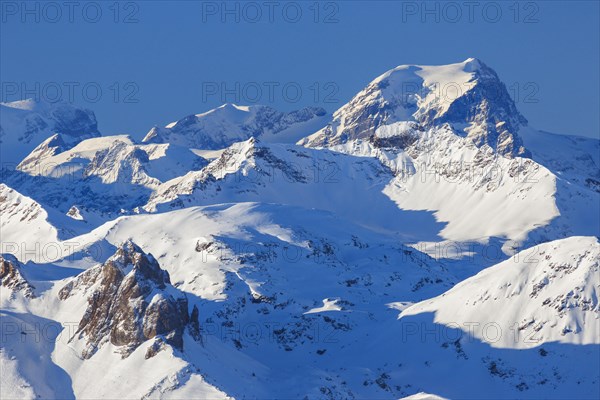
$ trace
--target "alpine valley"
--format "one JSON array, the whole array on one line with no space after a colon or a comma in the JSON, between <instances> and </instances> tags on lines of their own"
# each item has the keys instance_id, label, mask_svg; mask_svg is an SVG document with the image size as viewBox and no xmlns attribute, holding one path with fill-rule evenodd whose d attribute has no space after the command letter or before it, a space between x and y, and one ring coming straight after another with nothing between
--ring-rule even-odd
<instances>
[{"instance_id":1,"label":"alpine valley","mask_svg":"<svg viewBox=\"0 0 600 400\"><path fill-rule=\"evenodd\" d=\"M266 106L227 104L136 135L104 136L93 112L67 104L24 100L0 105L0 155L3 169L0 184L0 394L2 399L147 399L374 399L597 398L600 394L600 140L538 131L520 112L496 72L481 61L472 58L460 63L440 66L403 65L381 74L332 115L319 107L282 112Z\"/></svg>"}]
</instances>

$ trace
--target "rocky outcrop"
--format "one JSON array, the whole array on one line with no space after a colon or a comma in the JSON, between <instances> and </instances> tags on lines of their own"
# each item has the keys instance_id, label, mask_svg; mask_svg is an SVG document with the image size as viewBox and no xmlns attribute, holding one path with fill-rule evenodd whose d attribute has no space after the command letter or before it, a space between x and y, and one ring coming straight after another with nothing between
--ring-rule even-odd
<instances>
[{"instance_id":1,"label":"rocky outcrop","mask_svg":"<svg viewBox=\"0 0 600 400\"><path fill-rule=\"evenodd\" d=\"M419 140L420 135L423 133L423 128L418 124L414 122L405 122L401 128L398 124L395 129L383 130L379 130L369 138L369 142L376 148L402 149L406 149Z\"/></svg>"},{"instance_id":2,"label":"rocky outcrop","mask_svg":"<svg viewBox=\"0 0 600 400\"><path fill-rule=\"evenodd\" d=\"M40 166L40 161L53 156L67 149L68 147L60 134L54 134L39 145L24 159L18 164L17 169L24 172L34 175L38 175L43 171L43 166Z\"/></svg>"},{"instance_id":3,"label":"rocky outcrop","mask_svg":"<svg viewBox=\"0 0 600 400\"><path fill-rule=\"evenodd\" d=\"M147 340L157 338L147 356L152 356L162 348L158 343L168 344L179 350L183 350L183 334L188 328L191 335L199 341L198 309L194 308L190 317L187 297L171 285L168 273L160 267L158 263L150 254L146 254L130 240L120 246L114 255L103 264L86 271L59 291L59 297L65 300L80 291L89 293L88 306L80 322L74 338L85 340L85 347L82 353L83 358L90 358L104 343L109 342L119 347L124 358Z\"/></svg>"},{"instance_id":4,"label":"rocky outcrop","mask_svg":"<svg viewBox=\"0 0 600 400\"><path fill-rule=\"evenodd\" d=\"M35 287L34 287L26 280L21 271L22 267L21 263L13 255L7 254L0 254L0 286L9 289L14 293L20 293L27 298L31 298L35 297L34 292Z\"/></svg>"}]
</instances>

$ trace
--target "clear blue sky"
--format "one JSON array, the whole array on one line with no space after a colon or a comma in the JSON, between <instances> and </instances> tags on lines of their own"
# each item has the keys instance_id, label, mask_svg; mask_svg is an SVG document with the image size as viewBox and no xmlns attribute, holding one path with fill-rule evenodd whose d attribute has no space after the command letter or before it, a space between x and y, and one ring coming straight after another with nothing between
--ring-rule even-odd
<instances>
[{"instance_id":1,"label":"clear blue sky","mask_svg":"<svg viewBox=\"0 0 600 400\"><path fill-rule=\"evenodd\" d=\"M50 100L56 98L59 87L63 98L95 111L103 134L127 133L140 137L155 124L162 125L189 114L202 112L219 105L224 100L243 103L256 102L287 110L317 105L334 112L374 77L399 64L446 64L476 56L496 70L513 94L518 94L517 105L533 126L553 132L599 137L600 49L599 3L595 1L478 2L477 7L465 2L369 1L309 2L229 2L224 10L221 2L174 2L152 1L126 2L80 2L71 9L60 1L50 6L39 2L2 1L2 10L0 73L2 82L2 102L36 95Z\"/></svg>"}]
</instances>

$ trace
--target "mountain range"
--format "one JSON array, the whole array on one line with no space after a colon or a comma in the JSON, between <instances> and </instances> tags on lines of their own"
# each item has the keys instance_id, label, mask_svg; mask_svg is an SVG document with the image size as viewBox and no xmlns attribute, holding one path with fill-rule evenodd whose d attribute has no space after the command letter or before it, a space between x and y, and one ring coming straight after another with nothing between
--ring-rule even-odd
<instances>
[{"instance_id":1,"label":"mountain range","mask_svg":"<svg viewBox=\"0 0 600 400\"><path fill-rule=\"evenodd\" d=\"M286 398L293 399L598 398L600 387L600 140L539 131L521 114L496 72L477 58L459 63L439 66L401 65L379 76L331 115L319 107L283 113L267 106L225 104L213 110L183 117L164 127L152 127L141 141L128 135L102 136L94 113L65 103L50 104L28 100L0 104L0 234L1 398Z\"/></svg>"}]
</instances>

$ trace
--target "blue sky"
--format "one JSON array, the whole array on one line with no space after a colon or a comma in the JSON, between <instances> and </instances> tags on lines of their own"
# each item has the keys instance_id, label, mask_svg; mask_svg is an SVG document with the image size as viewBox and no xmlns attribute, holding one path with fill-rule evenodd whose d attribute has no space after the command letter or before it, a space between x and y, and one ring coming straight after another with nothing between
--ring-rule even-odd
<instances>
[{"instance_id":1,"label":"blue sky","mask_svg":"<svg viewBox=\"0 0 600 400\"><path fill-rule=\"evenodd\" d=\"M51 101L58 97L95 111L103 134L128 133L140 138L154 125L163 125L189 114L203 112L226 101L246 104L255 102L286 110L319 105L333 112L376 76L399 64L446 64L476 56L495 69L512 92L518 107L534 127L554 132L599 137L600 81L600 10L598 1L466 2L377 1L289 2L285 1L229 2L196 1L78 2L68 7L62 2L1 2L0 68L3 102L37 96Z\"/></svg>"}]
</instances>

